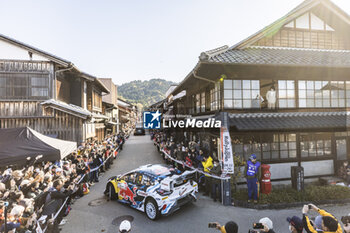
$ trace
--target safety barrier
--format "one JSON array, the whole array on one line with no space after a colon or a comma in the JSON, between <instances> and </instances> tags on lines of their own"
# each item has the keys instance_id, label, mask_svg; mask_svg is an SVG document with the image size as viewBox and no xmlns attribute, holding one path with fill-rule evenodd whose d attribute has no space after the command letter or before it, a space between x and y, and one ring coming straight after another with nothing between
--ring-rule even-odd
<instances>
[{"instance_id":1,"label":"safety barrier","mask_svg":"<svg viewBox=\"0 0 350 233\"><path fill-rule=\"evenodd\" d=\"M230 177L225 175L219 176L214 175L207 172L205 172L199 169L195 168L191 166L189 166L183 161L178 160L172 157L171 156L168 152L163 149L159 150L167 157L173 161L175 161L175 162L183 165L192 170L202 174L206 176L221 180L229 180L230 178Z\"/></svg>"}]
</instances>

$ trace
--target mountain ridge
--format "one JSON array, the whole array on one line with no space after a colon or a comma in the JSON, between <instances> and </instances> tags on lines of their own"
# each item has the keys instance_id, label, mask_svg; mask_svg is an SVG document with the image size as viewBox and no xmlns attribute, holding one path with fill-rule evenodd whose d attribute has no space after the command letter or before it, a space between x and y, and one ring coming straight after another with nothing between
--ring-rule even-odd
<instances>
[{"instance_id":1,"label":"mountain ridge","mask_svg":"<svg viewBox=\"0 0 350 233\"><path fill-rule=\"evenodd\" d=\"M143 81L139 80L135 80L118 86L118 96L133 104L141 104L145 107L149 106L165 98L165 94L168 89L171 85L177 85L174 82L163 79L157 78L152 79Z\"/></svg>"}]
</instances>

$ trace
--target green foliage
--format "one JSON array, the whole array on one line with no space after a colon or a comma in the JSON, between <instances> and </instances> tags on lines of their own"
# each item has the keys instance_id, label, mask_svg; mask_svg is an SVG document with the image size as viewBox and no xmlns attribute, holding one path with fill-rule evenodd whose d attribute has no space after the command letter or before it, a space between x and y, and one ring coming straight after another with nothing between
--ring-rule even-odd
<instances>
[{"instance_id":1,"label":"green foliage","mask_svg":"<svg viewBox=\"0 0 350 233\"><path fill-rule=\"evenodd\" d=\"M140 80L132 81L124 84L118 87L118 92L120 96L131 103L135 104L139 103L146 107L159 101L165 98L165 94L169 87L176 83L162 79L153 79L149 80L143 81Z\"/></svg>"},{"instance_id":2,"label":"green foliage","mask_svg":"<svg viewBox=\"0 0 350 233\"><path fill-rule=\"evenodd\" d=\"M234 187L236 191L237 187L237 183L240 178L243 177L244 166L246 165L246 161L240 156L235 154L233 155L234 165L234 173L231 177L231 181L232 187Z\"/></svg>"},{"instance_id":3,"label":"green foliage","mask_svg":"<svg viewBox=\"0 0 350 233\"><path fill-rule=\"evenodd\" d=\"M350 198L350 189L347 187L339 186L335 185L321 186L317 184L311 184L306 186L304 192L299 192L289 187L282 188L278 189L274 189L270 194L260 194L259 201L260 204L285 203L302 202L315 202L325 200L337 200L346 199ZM246 201L248 198L248 194L246 189L243 189L233 193L233 197L238 200L242 200Z\"/></svg>"}]
</instances>

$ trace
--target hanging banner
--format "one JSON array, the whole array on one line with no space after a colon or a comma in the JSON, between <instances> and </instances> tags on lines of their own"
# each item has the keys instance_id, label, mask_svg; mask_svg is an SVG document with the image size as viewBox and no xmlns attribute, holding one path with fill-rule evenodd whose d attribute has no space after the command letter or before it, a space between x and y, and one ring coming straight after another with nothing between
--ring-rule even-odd
<instances>
[{"instance_id":1,"label":"hanging banner","mask_svg":"<svg viewBox=\"0 0 350 233\"><path fill-rule=\"evenodd\" d=\"M221 130L221 141L222 161L222 172L225 174L233 174L234 172L233 151L232 153L231 139L229 133L229 132L226 127L222 127Z\"/></svg>"}]
</instances>

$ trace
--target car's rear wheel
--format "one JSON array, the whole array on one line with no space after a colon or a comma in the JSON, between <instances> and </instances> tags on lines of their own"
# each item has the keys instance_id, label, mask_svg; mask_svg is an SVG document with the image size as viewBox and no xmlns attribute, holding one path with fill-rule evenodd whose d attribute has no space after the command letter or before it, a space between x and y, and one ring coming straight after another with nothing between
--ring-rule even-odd
<instances>
[{"instance_id":1,"label":"car's rear wheel","mask_svg":"<svg viewBox=\"0 0 350 233\"><path fill-rule=\"evenodd\" d=\"M117 199L117 194L116 194L114 186L110 183L107 185L107 195L109 200L113 200Z\"/></svg>"},{"instance_id":2,"label":"car's rear wheel","mask_svg":"<svg viewBox=\"0 0 350 233\"><path fill-rule=\"evenodd\" d=\"M159 212L157 203L152 199L147 199L145 205L145 212L148 218L154 221L155 220L157 220L160 216L160 212Z\"/></svg>"}]
</instances>

